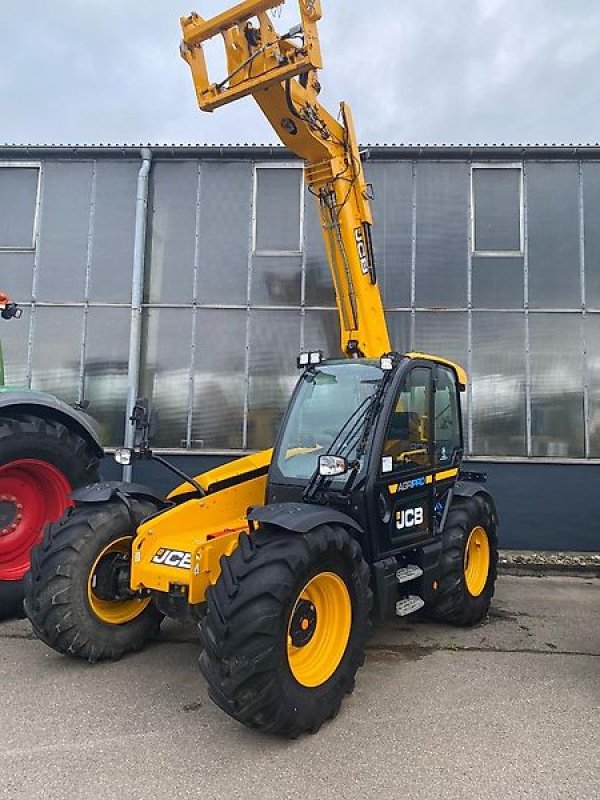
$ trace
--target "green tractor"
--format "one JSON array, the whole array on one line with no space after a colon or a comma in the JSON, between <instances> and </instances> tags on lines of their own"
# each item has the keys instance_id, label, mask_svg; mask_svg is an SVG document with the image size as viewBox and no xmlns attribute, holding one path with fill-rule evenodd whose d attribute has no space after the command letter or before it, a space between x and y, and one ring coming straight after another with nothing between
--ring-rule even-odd
<instances>
[{"instance_id":1,"label":"green tractor","mask_svg":"<svg viewBox=\"0 0 600 800\"><path fill-rule=\"evenodd\" d=\"M0 344L0 619L22 615L23 578L30 565L30 550L41 540L44 526L60 517L70 503L69 494L75 488L97 481L99 460L103 454L95 421L88 415L47 394L23 388L5 386L4 363ZM4 320L19 319L23 311L5 295L0 293L0 315Z\"/></svg>"}]
</instances>

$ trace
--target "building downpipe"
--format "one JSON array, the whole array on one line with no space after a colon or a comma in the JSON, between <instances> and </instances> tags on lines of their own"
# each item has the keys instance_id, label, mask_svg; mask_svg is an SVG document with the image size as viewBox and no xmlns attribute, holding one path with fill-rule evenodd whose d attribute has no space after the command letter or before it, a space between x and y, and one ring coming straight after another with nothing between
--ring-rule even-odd
<instances>
[{"instance_id":1,"label":"building downpipe","mask_svg":"<svg viewBox=\"0 0 600 800\"><path fill-rule=\"evenodd\" d=\"M152 150L143 147L140 152L142 163L139 171L137 185L132 287L131 316L128 369L128 391L126 411L124 447L133 449L135 441L135 428L130 419L137 399L139 395L141 362L142 330L142 315L144 284L149 185L149 177L152 160ZM133 465L123 466L123 480L128 482L132 480Z\"/></svg>"}]
</instances>

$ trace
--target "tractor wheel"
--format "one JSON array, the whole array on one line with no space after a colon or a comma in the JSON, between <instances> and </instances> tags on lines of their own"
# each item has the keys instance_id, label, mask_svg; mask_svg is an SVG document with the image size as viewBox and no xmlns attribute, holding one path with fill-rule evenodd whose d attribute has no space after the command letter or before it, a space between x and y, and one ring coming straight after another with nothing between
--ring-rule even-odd
<instances>
[{"instance_id":1,"label":"tractor wheel","mask_svg":"<svg viewBox=\"0 0 600 800\"><path fill-rule=\"evenodd\" d=\"M262 529L241 536L238 547L232 555L221 560L222 571L217 583L207 591L207 613L200 625L200 635L204 650L200 658L200 667L207 680L210 696L226 713L246 725L264 732L294 738L304 732L316 732L324 722L337 714L344 696L353 691L356 671L363 664L365 643L370 627L369 617L372 603L368 569L358 543L339 525L322 525L304 535Z\"/></svg>"},{"instance_id":2,"label":"tractor wheel","mask_svg":"<svg viewBox=\"0 0 600 800\"><path fill-rule=\"evenodd\" d=\"M63 518L46 529L42 543L33 549L30 570L25 577L25 610L38 637L57 652L93 662L120 658L123 654L141 649L146 642L158 634L162 616L155 607L150 596L135 595L129 592L128 567L131 555L131 546L137 526L142 520L157 511L156 505L147 501L130 500L136 523L133 527L127 507L120 499L101 504L85 504L69 509Z\"/></svg>"},{"instance_id":3,"label":"tractor wheel","mask_svg":"<svg viewBox=\"0 0 600 800\"><path fill-rule=\"evenodd\" d=\"M453 501L449 511L443 536L443 549L441 559L441 574L436 600L425 609L428 616L439 621L459 626L470 626L479 622L487 614L495 590L498 556L496 524L492 510L482 497L475 496L467 499L459 498Z\"/></svg>"},{"instance_id":4,"label":"tractor wheel","mask_svg":"<svg viewBox=\"0 0 600 800\"><path fill-rule=\"evenodd\" d=\"M0 416L0 619L22 613L23 576L29 568L31 548L41 540L45 524L59 519L70 502L67 496L71 490L98 480L98 459L84 439L57 422L28 414L15 414L9 417Z\"/></svg>"}]
</instances>

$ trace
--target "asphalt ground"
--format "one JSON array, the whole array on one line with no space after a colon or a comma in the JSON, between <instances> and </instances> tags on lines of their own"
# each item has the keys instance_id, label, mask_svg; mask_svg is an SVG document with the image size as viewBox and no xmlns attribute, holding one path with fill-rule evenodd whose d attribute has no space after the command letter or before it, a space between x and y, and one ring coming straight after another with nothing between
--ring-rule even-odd
<instances>
[{"instance_id":1,"label":"asphalt ground","mask_svg":"<svg viewBox=\"0 0 600 800\"><path fill-rule=\"evenodd\" d=\"M502 576L489 620L474 629L452 629L414 618L396 619L376 629L354 694L345 701L340 715L317 734L289 742L259 735L230 720L209 699L197 665L199 649L193 628L168 623L159 642L117 663L90 665L60 657L35 639L25 621L0 624L0 798L94 799L215 798L331 800L368 798L477 800L515 798L595 800L600 797L600 579L590 578Z\"/></svg>"}]
</instances>

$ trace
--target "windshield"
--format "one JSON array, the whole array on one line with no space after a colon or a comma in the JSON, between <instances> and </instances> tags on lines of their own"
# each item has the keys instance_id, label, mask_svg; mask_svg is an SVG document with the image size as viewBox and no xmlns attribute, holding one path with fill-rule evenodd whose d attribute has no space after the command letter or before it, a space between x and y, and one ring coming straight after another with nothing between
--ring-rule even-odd
<instances>
[{"instance_id":1,"label":"windshield","mask_svg":"<svg viewBox=\"0 0 600 800\"><path fill-rule=\"evenodd\" d=\"M306 373L302 379L281 438L277 461L277 467L285 478L310 479L316 468L319 455L325 454L347 422L351 421L335 445L332 452L353 459L359 437L357 430L353 434L356 424L362 430L367 402L377 389L383 374L379 367L373 364L357 362L344 362L336 364L324 364Z\"/></svg>"}]
</instances>

